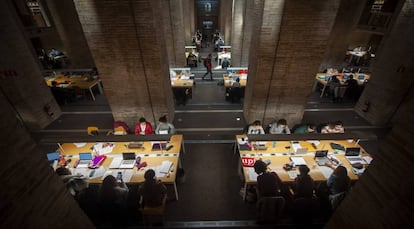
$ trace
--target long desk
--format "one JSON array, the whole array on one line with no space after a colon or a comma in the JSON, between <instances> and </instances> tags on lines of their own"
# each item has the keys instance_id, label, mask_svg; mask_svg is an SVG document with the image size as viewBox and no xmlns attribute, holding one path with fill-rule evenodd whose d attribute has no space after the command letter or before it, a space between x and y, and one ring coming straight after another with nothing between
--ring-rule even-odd
<instances>
[{"instance_id":1,"label":"long desk","mask_svg":"<svg viewBox=\"0 0 414 229\"><path fill-rule=\"evenodd\" d=\"M302 157L305 161L310 170L309 174L313 178L315 182L321 182L326 181L333 170L326 166L319 166L314 158L316 150L328 150L329 154L334 156L339 160L341 164L347 168L349 177L353 181L358 180L358 176L352 170L352 166L345 157L344 152L339 152L331 148L330 143L333 142L340 144L346 148L349 147L361 147L362 157L369 156L361 146L354 140L325 140L317 141L318 143L316 149L312 146L312 142L303 140L298 141L302 148L308 148L308 153L304 154L295 154L293 150L291 141L261 141L261 143L265 143L267 150L256 150L253 148L250 150L246 150L240 149L239 141L246 138L246 135L236 135L236 145L235 150L239 149L240 157L240 166L239 175L243 177L245 182L244 186L245 194L248 186L251 185L256 185L257 181L255 172L253 167L245 167L242 162L243 158L253 158L256 160L270 160L270 165L268 166L271 170L276 172L284 184L291 184L298 173L296 170L286 171L283 166L291 162L291 157L293 156ZM363 166L366 168L368 163ZM253 144L256 142L250 142Z\"/></svg>"},{"instance_id":2,"label":"long desk","mask_svg":"<svg viewBox=\"0 0 414 229\"><path fill-rule=\"evenodd\" d=\"M223 78L225 90L225 99L228 100L230 99L231 95L231 91L232 85L235 81L236 78L239 78L240 80L241 93L241 97L244 97L244 93L247 82L247 74L223 74Z\"/></svg>"},{"instance_id":3,"label":"long desk","mask_svg":"<svg viewBox=\"0 0 414 229\"><path fill-rule=\"evenodd\" d=\"M157 167L161 165L163 161L171 161L173 164L169 172L157 177L159 179L164 183L173 185L176 199L178 200L178 192L176 184L176 180L177 170L181 165L179 157L183 140L183 135L171 135L169 144L173 146L170 150L152 150L152 141L143 141L143 148L127 148L127 145L131 142L88 142L80 144L78 143L64 143L56 150L67 159L71 158L71 162L68 166L72 171L72 173L89 174L94 169L84 168L86 169L74 168L75 161L79 158L79 153L84 152L91 152L96 155L98 153L94 149L94 145L108 143L113 145L103 147L101 151L99 149L100 155L106 155L107 157L101 166L97 169L95 169L95 173L97 173L99 169L106 175L110 174L116 176L117 171L121 171L125 177L131 176L125 182L134 184L144 182L144 174L146 170L151 168L157 171ZM122 152L134 152L136 155L141 157L141 163L146 162L147 166L138 170L135 166L133 169L110 169L109 167L112 161L116 157L122 157ZM89 178L89 182L93 184L101 184L104 176Z\"/></svg>"},{"instance_id":4,"label":"long desk","mask_svg":"<svg viewBox=\"0 0 414 229\"><path fill-rule=\"evenodd\" d=\"M313 91L317 91L316 90L318 83L322 84L323 86L320 96L321 98L324 96L326 89L328 85L328 78L330 79L331 76L336 75L341 84L342 85L346 85L346 81L344 78L345 75L353 75L353 77L358 83L361 86L369 80L370 76L371 75L360 73L340 73L336 74L322 73L317 73L315 78L316 78L313 88Z\"/></svg>"},{"instance_id":5,"label":"long desk","mask_svg":"<svg viewBox=\"0 0 414 229\"><path fill-rule=\"evenodd\" d=\"M72 88L77 87L82 90L88 90L93 100L95 101L95 97L92 88L96 86L98 89L100 94L103 94L103 90L102 88L101 81L97 79L90 80L89 81L87 77L78 75L73 76L69 77L62 75L56 75L58 76L50 77L46 77L45 79L46 83L49 87L53 86L52 82L54 81L57 83L56 87L68 88Z\"/></svg>"}]
</instances>

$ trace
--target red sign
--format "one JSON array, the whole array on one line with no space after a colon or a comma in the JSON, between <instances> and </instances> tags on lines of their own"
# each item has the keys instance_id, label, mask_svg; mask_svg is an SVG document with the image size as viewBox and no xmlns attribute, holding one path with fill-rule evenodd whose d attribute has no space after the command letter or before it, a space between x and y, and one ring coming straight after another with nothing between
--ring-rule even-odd
<instances>
[{"instance_id":1,"label":"red sign","mask_svg":"<svg viewBox=\"0 0 414 229\"><path fill-rule=\"evenodd\" d=\"M255 161L255 158L251 157L243 157L241 158L243 166L246 167L253 167L255 163L256 159Z\"/></svg>"}]
</instances>

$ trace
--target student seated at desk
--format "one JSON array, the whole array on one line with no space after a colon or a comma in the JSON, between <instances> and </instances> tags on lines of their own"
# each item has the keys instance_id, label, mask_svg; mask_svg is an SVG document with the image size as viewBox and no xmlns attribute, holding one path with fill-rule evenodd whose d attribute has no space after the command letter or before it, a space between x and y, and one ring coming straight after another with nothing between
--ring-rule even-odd
<instances>
[{"instance_id":1,"label":"student seated at desk","mask_svg":"<svg viewBox=\"0 0 414 229\"><path fill-rule=\"evenodd\" d=\"M321 133L344 133L344 129L343 125L341 121L336 121L335 123L331 123L324 125L321 129Z\"/></svg>"},{"instance_id":2,"label":"student seated at desk","mask_svg":"<svg viewBox=\"0 0 414 229\"><path fill-rule=\"evenodd\" d=\"M294 196L294 198L311 198L313 197L314 185L314 181L308 174L310 170L307 165L300 165L299 168L299 175L295 178L293 186Z\"/></svg>"},{"instance_id":3,"label":"student seated at desk","mask_svg":"<svg viewBox=\"0 0 414 229\"><path fill-rule=\"evenodd\" d=\"M316 129L316 126L313 124L302 124L295 128L296 129L292 132L295 134L302 134L311 133L315 133Z\"/></svg>"},{"instance_id":4,"label":"student seated at desk","mask_svg":"<svg viewBox=\"0 0 414 229\"><path fill-rule=\"evenodd\" d=\"M139 123L136 124L135 131L135 135L146 135L153 134L154 131L153 130L151 123L147 122L145 118L141 117L139 120Z\"/></svg>"},{"instance_id":5,"label":"student seated at desk","mask_svg":"<svg viewBox=\"0 0 414 229\"><path fill-rule=\"evenodd\" d=\"M141 208L148 207L155 207L163 205L165 203L166 193L167 190L165 185L159 180L156 179L155 172L153 169L149 169L145 172L144 176L145 180L139 187L139 193L142 199L141 204Z\"/></svg>"},{"instance_id":6,"label":"student seated at desk","mask_svg":"<svg viewBox=\"0 0 414 229\"><path fill-rule=\"evenodd\" d=\"M269 133L272 134L289 134L291 133L289 127L287 125L287 121L284 119L280 119L275 123L273 123L269 125Z\"/></svg>"},{"instance_id":7,"label":"student seated at desk","mask_svg":"<svg viewBox=\"0 0 414 229\"><path fill-rule=\"evenodd\" d=\"M68 190L72 196L77 197L83 191L88 188L89 184L86 178L81 175L72 175L72 174L69 169L68 169L64 167L60 167L56 169L56 173L60 176L62 180L66 185Z\"/></svg>"},{"instance_id":8,"label":"student seated at desk","mask_svg":"<svg viewBox=\"0 0 414 229\"><path fill-rule=\"evenodd\" d=\"M276 172L269 172L267 169L267 164L261 160L257 160L254 165L254 169L257 174L258 174L257 181L257 190L258 200L263 197L269 197L276 196L280 195L280 191L282 183L280 178L279 177Z\"/></svg>"},{"instance_id":9,"label":"student seated at desk","mask_svg":"<svg viewBox=\"0 0 414 229\"><path fill-rule=\"evenodd\" d=\"M159 118L159 123L157 127L156 128L155 133L158 134L174 134L176 131L174 125L168 122L166 117L165 115Z\"/></svg>"},{"instance_id":10,"label":"student seated at desk","mask_svg":"<svg viewBox=\"0 0 414 229\"><path fill-rule=\"evenodd\" d=\"M121 177L119 181L117 181L115 177L111 175L107 175L104 179L100 187L99 194L99 200L102 205L107 206L116 205L120 207L124 207L126 206L126 202L129 191L128 187L126 185L123 181L122 176Z\"/></svg>"},{"instance_id":11,"label":"student seated at desk","mask_svg":"<svg viewBox=\"0 0 414 229\"><path fill-rule=\"evenodd\" d=\"M263 127L261 126L261 122L258 120L257 120L252 123L254 124L251 124L248 128L248 132L246 133L251 134L265 134Z\"/></svg>"}]
</instances>

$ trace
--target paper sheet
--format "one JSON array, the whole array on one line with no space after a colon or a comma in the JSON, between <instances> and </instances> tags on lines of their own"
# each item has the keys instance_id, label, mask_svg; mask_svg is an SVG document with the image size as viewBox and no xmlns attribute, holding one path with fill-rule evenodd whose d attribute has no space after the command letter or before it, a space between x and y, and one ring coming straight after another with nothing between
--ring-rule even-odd
<instances>
[{"instance_id":1,"label":"paper sheet","mask_svg":"<svg viewBox=\"0 0 414 229\"><path fill-rule=\"evenodd\" d=\"M292 162L293 162L295 166L302 165L306 165L306 161L302 158L304 157L292 157L290 158Z\"/></svg>"},{"instance_id":2,"label":"paper sheet","mask_svg":"<svg viewBox=\"0 0 414 229\"><path fill-rule=\"evenodd\" d=\"M323 166L319 166L319 169L326 179L328 179L333 172L333 169L329 168L331 167Z\"/></svg>"},{"instance_id":3,"label":"paper sheet","mask_svg":"<svg viewBox=\"0 0 414 229\"><path fill-rule=\"evenodd\" d=\"M246 169L248 170L247 171L249 179L253 181L257 181L258 174L253 170L255 169L250 167Z\"/></svg>"},{"instance_id":4,"label":"paper sheet","mask_svg":"<svg viewBox=\"0 0 414 229\"><path fill-rule=\"evenodd\" d=\"M72 143L78 148L80 148L85 146L87 144L85 143Z\"/></svg>"}]
</instances>

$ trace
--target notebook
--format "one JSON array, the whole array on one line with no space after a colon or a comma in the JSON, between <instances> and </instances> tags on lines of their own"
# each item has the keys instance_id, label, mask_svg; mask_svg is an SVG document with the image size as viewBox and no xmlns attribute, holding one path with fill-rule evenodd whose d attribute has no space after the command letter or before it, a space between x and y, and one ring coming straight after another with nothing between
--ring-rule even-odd
<instances>
[{"instance_id":1,"label":"notebook","mask_svg":"<svg viewBox=\"0 0 414 229\"><path fill-rule=\"evenodd\" d=\"M135 160L136 158L135 153L131 152L125 152L123 153L122 154L122 160L120 165L119 168L124 169L130 169L134 168L135 164Z\"/></svg>"},{"instance_id":2,"label":"notebook","mask_svg":"<svg viewBox=\"0 0 414 229\"><path fill-rule=\"evenodd\" d=\"M90 153L79 153L79 161L76 167L77 168L87 168L92 160L92 154Z\"/></svg>"}]
</instances>

